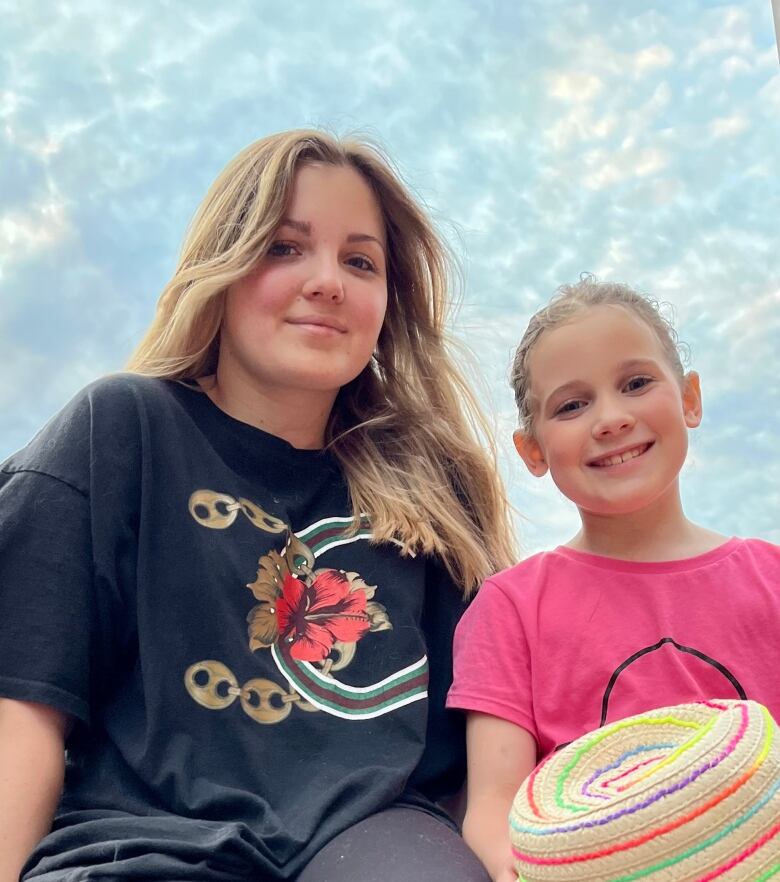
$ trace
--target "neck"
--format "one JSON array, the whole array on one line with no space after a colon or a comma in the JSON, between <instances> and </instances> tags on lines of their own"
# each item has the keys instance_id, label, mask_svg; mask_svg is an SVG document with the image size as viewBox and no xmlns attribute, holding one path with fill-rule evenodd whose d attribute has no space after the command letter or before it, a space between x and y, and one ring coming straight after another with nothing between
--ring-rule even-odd
<instances>
[{"instance_id":1,"label":"neck","mask_svg":"<svg viewBox=\"0 0 780 882\"><path fill-rule=\"evenodd\" d=\"M299 449L321 449L324 444L324 434L335 396L325 396L320 392L297 392L291 395L290 390L260 389L232 373L229 377L220 376L219 368L214 376L202 378L199 382L203 390L220 409L232 417L282 439Z\"/></svg>"},{"instance_id":2,"label":"neck","mask_svg":"<svg viewBox=\"0 0 780 882\"><path fill-rule=\"evenodd\" d=\"M573 549L618 559L640 561L663 561L683 559L706 553L725 542L727 537L699 526L689 520L684 514L678 488L676 484L668 493L640 511L615 515L603 515L580 509L582 529L567 545Z\"/></svg>"}]
</instances>

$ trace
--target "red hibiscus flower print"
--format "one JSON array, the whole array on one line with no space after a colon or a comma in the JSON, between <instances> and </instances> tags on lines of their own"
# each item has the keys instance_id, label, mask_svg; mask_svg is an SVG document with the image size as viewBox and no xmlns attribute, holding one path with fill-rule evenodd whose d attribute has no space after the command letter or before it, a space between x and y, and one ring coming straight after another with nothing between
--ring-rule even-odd
<instances>
[{"instance_id":1,"label":"red hibiscus flower print","mask_svg":"<svg viewBox=\"0 0 780 882\"><path fill-rule=\"evenodd\" d=\"M297 660L315 662L324 660L336 641L356 642L369 630L370 623L366 610L367 599L364 591L359 589L351 591L351 584L345 573L337 570L327 570L317 574L309 585L287 572L284 578L282 593L276 604L279 638L289 649L291 656Z\"/></svg>"}]
</instances>

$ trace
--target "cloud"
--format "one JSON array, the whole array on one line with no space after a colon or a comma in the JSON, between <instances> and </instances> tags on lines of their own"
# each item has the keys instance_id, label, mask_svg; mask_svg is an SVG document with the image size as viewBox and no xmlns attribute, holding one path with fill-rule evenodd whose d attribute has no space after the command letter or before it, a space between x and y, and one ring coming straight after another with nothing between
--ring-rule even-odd
<instances>
[{"instance_id":1,"label":"cloud","mask_svg":"<svg viewBox=\"0 0 780 882\"><path fill-rule=\"evenodd\" d=\"M3 274L2 266L14 260L28 259L38 251L61 240L67 235L69 227L66 208L62 201L51 197L46 200L30 207L25 213L11 209L0 213L0 279Z\"/></svg>"},{"instance_id":2,"label":"cloud","mask_svg":"<svg viewBox=\"0 0 780 882\"><path fill-rule=\"evenodd\" d=\"M0 390L0 456L22 441L80 385L104 371L119 368L152 315L156 298L172 269L184 228L210 181L237 150L264 133L316 123L341 131L356 129L380 137L461 258L468 283L455 330L476 352L485 395L503 438L502 468L520 511L527 552L566 539L576 528L576 513L548 484L526 477L508 443L515 415L506 377L511 353L530 315L563 283L590 269L674 301L682 336L693 344L694 363L704 376L709 415L695 442L685 484L693 513L734 532L763 534L773 527L762 477L775 475L780 456L760 435L778 429L776 224L780 203L775 162L780 96L776 49L765 0L723 5L578 3L566 8L538 1L478 5L461 0L345 2L323 11L313 0L273 7L241 0L220 8L201 2L115 6L79 0L39 14L39 4L25 4L3 20L0 105L0 302L0 344L8 358Z\"/></svg>"},{"instance_id":3,"label":"cloud","mask_svg":"<svg viewBox=\"0 0 780 882\"><path fill-rule=\"evenodd\" d=\"M662 44L656 44L640 50L634 55L630 63L629 67L634 69L641 74L653 71L657 69L669 67L675 61L675 56L673 52L669 47Z\"/></svg>"},{"instance_id":4,"label":"cloud","mask_svg":"<svg viewBox=\"0 0 780 882\"><path fill-rule=\"evenodd\" d=\"M669 164L669 158L664 151L652 148L636 149L629 143L625 148L610 154L602 150L591 151L584 156L584 164L590 171L585 174L584 183L589 189L598 190L612 185L631 177L645 177L663 169Z\"/></svg>"},{"instance_id":5,"label":"cloud","mask_svg":"<svg viewBox=\"0 0 780 882\"><path fill-rule=\"evenodd\" d=\"M722 343L728 353L732 364L744 363L752 360L759 360L771 365L776 360L777 354L777 341L780 337L780 287L758 294L735 304L731 311L725 313L713 329L713 333ZM775 380L774 385L776 390L779 382Z\"/></svg>"},{"instance_id":6,"label":"cloud","mask_svg":"<svg viewBox=\"0 0 780 882\"><path fill-rule=\"evenodd\" d=\"M762 85L758 93L759 108L763 110L764 115L776 123L778 114L780 114L780 73L775 73L766 83Z\"/></svg>"},{"instance_id":7,"label":"cloud","mask_svg":"<svg viewBox=\"0 0 780 882\"><path fill-rule=\"evenodd\" d=\"M732 138L742 133L749 127L750 123L748 119L742 114L737 113L726 117L720 117L712 120L709 126L712 137L716 139L728 138Z\"/></svg>"},{"instance_id":8,"label":"cloud","mask_svg":"<svg viewBox=\"0 0 780 882\"><path fill-rule=\"evenodd\" d=\"M707 10L702 20L706 34L697 41L687 58L688 64L695 64L717 55L730 54L750 55L756 53L751 31L751 15L746 9L735 6L718 6L711 10Z\"/></svg>"},{"instance_id":9,"label":"cloud","mask_svg":"<svg viewBox=\"0 0 780 882\"><path fill-rule=\"evenodd\" d=\"M741 56L735 55L731 55L721 63L720 68L723 75L726 79L731 79L737 76L748 73L752 70L752 65L746 59Z\"/></svg>"},{"instance_id":10,"label":"cloud","mask_svg":"<svg viewBox=\"0 0 780 882\"><path fill-rule=\"evenodd\" d=\"M550 73L548 94L552 97L570 102L590 102L603 91L604 83L597 75L577 72Z\"/></svg>"}]
</instances>

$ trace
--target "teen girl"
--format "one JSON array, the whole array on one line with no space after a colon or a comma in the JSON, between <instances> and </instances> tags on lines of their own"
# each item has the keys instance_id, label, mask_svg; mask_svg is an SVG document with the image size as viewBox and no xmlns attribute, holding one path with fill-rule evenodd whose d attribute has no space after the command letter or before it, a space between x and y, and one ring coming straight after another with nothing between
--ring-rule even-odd
<instances>
[{"instance_id":1,"label":"teen girl","mask_svg":"<svg viewBox=\"0 0 780 882\"><path fill-rule=\"evenodd\" d=\"M700 424L702 408L698 375L683 372L674 331L652 303L625 285L600 283L589 278L565 288L531 320L515 356L512 379L521 422L515 436L516 448L533 476L550 473L557 487L578 507L582 528L565 546L534 556L486 581L456 632L454 682L447 705L468 710L468 803L463 834L496 880L514 880L506 817L520 783L546 754L601 725L652 708L706 698L751 698L762 703L780 717L780 549L763 541L728 538L689 521L682 510L678 477L686 456L688 430Z\"/></svg>"},{"instance_id":2,"label":"teen girl","mask_svg":"<svg viewBox=\"0 0 780 882\"><path fill-rule=\"evenodd\" d=\"M365 145L298 130L263 139L237 155L214 183L193 221L178 267L125 374L105 378L84 390L0 471L0 695L0 878L150 880L483 880L484 872L437 801L460 786L464 759L463 733L443 708L451 673L451 638L466 592L511 557L506 503L492 463L468 425L478 412L444 346L449 261L429 222L379 153Z\"/></svg>"}]
</instances>

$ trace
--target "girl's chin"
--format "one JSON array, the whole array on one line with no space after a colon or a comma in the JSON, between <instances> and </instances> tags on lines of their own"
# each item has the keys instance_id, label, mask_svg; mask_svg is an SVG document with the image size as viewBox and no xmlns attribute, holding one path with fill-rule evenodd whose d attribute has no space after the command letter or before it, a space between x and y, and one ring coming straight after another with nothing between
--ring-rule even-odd
<instances>
[{"instance_id":1,"label":"girl's chin","mask_svg":"<svg viewBox=\"0 0 780 882\"><path fill-rule=\"evenodd\" d=\"M626 495L621 498L599 499L590 498L577 505L581 514L590 516L607 518L622 517L640 514L652 507L658 497L650 495Z\"/></svg>"}]
</instances>

